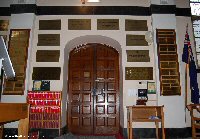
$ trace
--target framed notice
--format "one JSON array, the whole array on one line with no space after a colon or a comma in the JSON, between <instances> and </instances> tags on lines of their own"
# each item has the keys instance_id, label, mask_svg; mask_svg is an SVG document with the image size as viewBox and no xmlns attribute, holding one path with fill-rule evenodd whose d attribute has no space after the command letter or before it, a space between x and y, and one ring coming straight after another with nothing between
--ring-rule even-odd
<instances>
[{"instance_id":1,"label":"framed notice","mask_svg":"<svg viewBox=\"0 0 200 139\"><path fill-rule=\"evenodd\" d=\"M42 81L40 80L34 80L33 83L33 89L31 90L36 91L36 90L39 91L41 90Z\"/></svg>"},{"instance_id":2,"label":"framed notice","mask_svg":"<svg viewBox=\"0 0 200 139\"><path fill-rule=\"evenodd\" d=\"M147 93L150 94L156 94L156 89L155 82L147 82Z\"/></svg>"}]
</instances>

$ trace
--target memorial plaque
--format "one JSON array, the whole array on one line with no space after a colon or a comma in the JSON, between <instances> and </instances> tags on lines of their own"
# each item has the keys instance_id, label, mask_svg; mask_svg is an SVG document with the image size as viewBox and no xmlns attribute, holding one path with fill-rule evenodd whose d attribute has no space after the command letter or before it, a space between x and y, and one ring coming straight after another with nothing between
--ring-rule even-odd
<instances>
[{"instance_id":1,"label":"memorial plaque","mask_svg":"<svg viewBox=\"0 0 200 139\"><path fill-rule=\"evenodd\" d=\"M91 30L91 19L68 19L68 30Z\"/></svg>"},{"instance_id":2,"label":"memorial plaque","mask_svg":"<svg viewBox=\"0 0 200 139\"><path fill-rule=\"evenodd\" d=\"M28 52L27 52L29 44L29 38L30 30L28 29L12 29L10 33L10 40L8 48L9 53L11 61L12 61L13 67L15 71L16 77L14 78L16 79L6 80L5 85L5 90L3 94L6 95L23 95L24 91L24 85L26 69L26 63L28 55Z\"/></svg>"},{"instance_id":3,"label":"memorial plaque","mask_svg":"<svg viewBox=\"0 0 200 139\"><path fill-rule=\"evenodd\" d=\"M59 62L60 52L59 50L37 50L36 55L36 62Z\"/></svg>"},{"instance_id":4,"label":"memorial plaque","mask_svg":"<svg viewBox=\"0 0 200 139\"><path fill-rule=\"evenodd\" d=\"M127 62L150 62L149 50L128 50L126 51L127 53Z\"/></svg>"},{"instance_id":5,"label":"memorial plaque","mask_svg":"<svg viewBox=\"0 0 200 139\"><path fill-rule=\"evenodd\" d=\"M148 29L147 24L147 20L130 20L126 19L125 22L125 31L147 31Z\"/></svg>"},{"instance_id":6,"label":"memorial plaque","mask_svg":"<svg viewBox=\"0 0 200 139\"><path fill-rule=\"evenodd\" d=\"M61 30L61 20L39 20L39 30Z\"/></svg>"},{"instance_id":7,"label":"memorial plaque","mask_svg":"<svg viewBox=\"0 0 200 139\"><path fill-rule=\"evenodd\" d=\"M97 30L119 30L119 19L97 19Z\"/></svg>"},{"instance_id":8,"label":"memorial plaque","mask_svg":"<svg viewBox=\"0 0 200 139\"><path fill-rule=\"evenodd\" d=\"M145 39L145 35L126 35L126 46L148 46L148 43Z\"/></svg>"},{"instance_id":9,"label":"memorial plaque","mask_svg":"<svg viewBox=\"0 0 200 139\"><path fill-rule=\"evenodd\" d=\"M38 34L38 44L36 45L41 46L60 46L60 34Z\"/></svg>"},{"instance_id":10,"label":"memorial plaque","mask_svg":"<svg viewBox=\"0 0 200 139\"><path fill-rule=\"evenodd\" d=\"M33 67L32 80L60 80L60 78L61 68L59 67Z\"/></svg>"},{"instance_id":11,"label":"memorial plaque","mask_svg":"<svg viewBox=\"0 0 200 139\"><path fill-rule=\"evenodd\" d=\"M10 20L0 20L0 31L8 31L9 21Z\"/></svg>"},{"instance_id":12,"label":"memorial plaque","mask_svg":"<svg viewBox=\"0 0 200 139\"><path fill-rule=\"evenodd\" d=\"M153 80L153 67L125 67L125 79L128 80Z\"/></svg>"}]
</instances>

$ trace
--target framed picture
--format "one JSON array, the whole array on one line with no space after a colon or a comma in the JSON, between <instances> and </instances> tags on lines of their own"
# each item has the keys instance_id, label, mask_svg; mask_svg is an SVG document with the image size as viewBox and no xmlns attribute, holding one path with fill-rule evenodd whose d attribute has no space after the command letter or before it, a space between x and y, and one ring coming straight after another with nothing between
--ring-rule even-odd
<instances>
[{"instance_id":1,"label":"framed picture","mask_svg":"<svg viewBox=\"0 0 200 139\"><path fill-rule=\"evenodd\" d=\"M41 89L42 81L40 80L34 80L33 83L33 89L31 90L36 91L40 91Z\"/></svg>"},{"instance_id":2,"label":"framed picture","mask_svg":"<svg viewBox=\"0 0 200 139\"><path fill-rule=\"evenodd\" d=\"M156 94L156 89L155 82L147 82L147 93L150 94Z\"/></svg>"}]
</instances>

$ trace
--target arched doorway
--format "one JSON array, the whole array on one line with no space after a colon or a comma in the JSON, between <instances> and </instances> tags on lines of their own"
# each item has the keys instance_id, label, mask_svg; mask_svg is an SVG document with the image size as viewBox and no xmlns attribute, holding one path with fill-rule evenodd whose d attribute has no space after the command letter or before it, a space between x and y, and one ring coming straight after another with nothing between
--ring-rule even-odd
<instances>
[{"instance_id":1,"label":"arched doorway","mask_svg":"<svg viewBox=\"0 0 200 139\"><path fill-rule=\"evenodd\" d=\"M119 53L113 48L109 46L103 44L95 43L91 43L85 45L79 46L72 50L69 55L69 62L68 85L68 123L67 123L69 131L76 134L116 134L119 130Z\"/></svg>"}]
</instances>

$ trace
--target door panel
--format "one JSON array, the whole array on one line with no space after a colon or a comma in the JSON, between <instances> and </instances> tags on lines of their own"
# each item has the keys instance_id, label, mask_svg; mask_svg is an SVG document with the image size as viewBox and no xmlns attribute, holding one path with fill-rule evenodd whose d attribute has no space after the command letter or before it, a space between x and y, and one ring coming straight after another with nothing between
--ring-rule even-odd
<instances>
[{"instance_id":1,"label":"door panel","mask_svg":"<svg viewBox=\"0 0 200 139\"><path fill-rule=\"evenodd\" d=\"M116 134L119 130L119 68L119 61L118 52L114 49L110 47L100 44L89 44L81 48L81 47L70 52L69 73L69 82L68 105L68 128L70 132L78 134Z\"/></svg>"}]
</instances>

